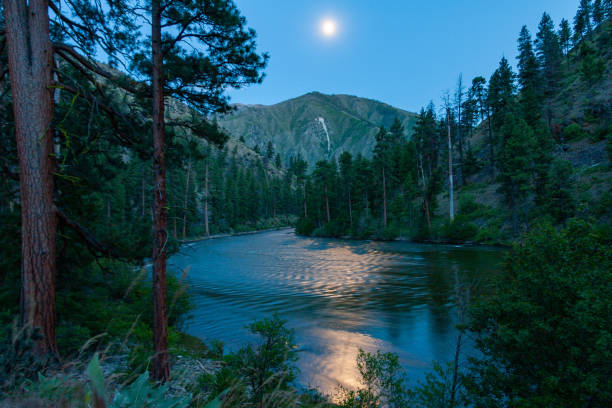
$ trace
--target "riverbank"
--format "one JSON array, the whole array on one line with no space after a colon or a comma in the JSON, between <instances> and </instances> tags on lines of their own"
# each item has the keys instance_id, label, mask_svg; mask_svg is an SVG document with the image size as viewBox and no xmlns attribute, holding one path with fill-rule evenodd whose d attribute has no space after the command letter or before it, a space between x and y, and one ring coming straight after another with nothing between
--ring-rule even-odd
<instances>
[{"instance_id":1,"label":"riverbank","mask_svg":"<svg viewBox=\"0 0 612 408\"><path fill-rule=\"evenodd\" d=\"M310 238L319 238L336 239L350 241L363 241L386 242L402 242L418 244L439 245L455 245L477 247L512 248L512 242L481 242L469 240L464 241L460 240L430 239L427 240L423 239L416 239L408 237L400 236L392 238L382 238L374 236L364 237L342 236L309 235L305 235L296 233L295 235Z\"/></svg>"},{"instance_id":2,"label":"riverbank","mask_svg":"<svg viewBox=\"0 0 612 408\"><path fill-rule=\"evenodd\" d=\"M278 231L296 229L292 226L282 226L284 227L279 227L257 230L248 231L242 232L231 233L217 234L189 239L180 241L181 245L209 240L216 239L232 237L257 234L274 231Z\"/></svg>"}]
</instances>

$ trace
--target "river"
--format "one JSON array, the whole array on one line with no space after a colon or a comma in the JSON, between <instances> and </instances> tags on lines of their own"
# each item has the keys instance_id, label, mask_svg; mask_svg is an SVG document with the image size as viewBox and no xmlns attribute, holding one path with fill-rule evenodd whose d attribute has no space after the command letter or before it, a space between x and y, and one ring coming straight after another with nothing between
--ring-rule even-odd
<instances>
[{"instance_id":1,"label":"river","mask_svg":"<svg viewBox=\"0 0 612 408\"><path fill-rule=\"evenodd\" d=\"M420 380L432 365L432 361L450 361L455 351L457 314L455 303L456 286L480 284L498 270L505 251L495 248L443 245L430 245L401 242L352 241L298 237L290 230L277 231L197 242L183 246L180 253L172 257L169 266L176 271L188 269L187 280L194 304L193 317L187 323L187 332L208 341L215 339L221 340L227 350L235 350L253 340L245 326L255 319L278 313L295 331L300 352L298 381L304 386L314 386L330 394L338 384L350 387L356 386L358 378L355 361L359 348L372 352L378 349L397 353L411 381ZM464 352L471 353L469 343Z\"/></svg>"}]
</instances>

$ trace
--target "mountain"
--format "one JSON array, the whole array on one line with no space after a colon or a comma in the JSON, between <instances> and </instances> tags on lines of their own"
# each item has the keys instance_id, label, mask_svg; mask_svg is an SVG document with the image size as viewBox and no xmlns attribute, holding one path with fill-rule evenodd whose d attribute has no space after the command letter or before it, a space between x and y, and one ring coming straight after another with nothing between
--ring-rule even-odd
<instances>
[{"instance_id":1,"label":"mountain","mask_svg":"<svg viewBox=\"0 0 612 408\"><path fill-rule=\"evenodd\" d=\"M292 156L299 154L312 165L319 160L339 156L342 152L347 151L354 155L358 153L371 156L375 141L375 136L381 126L390 127L396 116L403 123L407 135L411 134L417 115L378 101L347 95L330 95L314 92L302 96L273 105L234 105L235 109L232 113L218 118L219 124L235 138L243 137L247 146L258 146L263 151L270 140L273 144L275 151L280 153L284 163Z\"/></svg>"}]
</instances>

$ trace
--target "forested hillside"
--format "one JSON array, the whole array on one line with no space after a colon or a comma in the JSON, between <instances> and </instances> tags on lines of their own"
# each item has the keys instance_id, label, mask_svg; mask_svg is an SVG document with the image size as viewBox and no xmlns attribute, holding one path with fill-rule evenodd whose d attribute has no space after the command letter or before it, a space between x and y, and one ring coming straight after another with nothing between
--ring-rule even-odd
<instances>
[{"instance_id":1,"label":"forested hillside","mask_svg":"<svg viewBox=\"0 0 612 408\"><path fill-rule=\"evenodd\" d=\"M517 73L504 56L489 80L479 76L467 82L460 76L453 94L444 98L442 107L431 103L421 111L413 128L405 129L398 120L389 128L381 127L377 135L372 158L344 153L336 160L320 160L305 184L305 207L298 225L299 233L332 236L375 237L388 239L400 236L413 239L456 242L471 241L494 243L509 242L534 225L545 220L560 225L573 216L593 217L610 226L611 190L610 149L612 129L612 22L603 15L579 10L573 32L565 19L557 26L547 14L543 15L534 38L525 26L518 33Z\"/></svg>"},{"instance_id":2,"label":"forested hillside","mask_svg":"<svg viewBox=\"0 0 612 408\"><path fill-rule=\"evenodd\" d=\"M377 101L348 95L325 95L316 91L302 96L270 106L258 105L236 105L236 111L219 118L219 125L235 138L241 138L250 147L258 146L262 150L270 142L280 154L284 162L299 156L308 162L312 168L318 160L336 158L345 151L355 155L359 153L371 158L375 142L375 136L380 126L390 127L396 117L410 134L415 122L416 115Z\"/></svg>"}]
</instances>

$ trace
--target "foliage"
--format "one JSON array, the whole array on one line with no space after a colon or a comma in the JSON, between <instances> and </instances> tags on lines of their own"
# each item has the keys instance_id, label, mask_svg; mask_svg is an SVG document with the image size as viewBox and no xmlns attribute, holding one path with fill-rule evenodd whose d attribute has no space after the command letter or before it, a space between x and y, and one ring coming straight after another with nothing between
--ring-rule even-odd
<instances>
[{"instance_id":1,"label":"foliage","mask_svg":"<svg viewBox=\"0 0 612 408\"><path fill-rule=\"evenodd\" d=\"M563 130L563 134L564 140L568 141L572 141L581 139L584 135L584 133L581 126L580 125L576 123L572 123L565 128Z\"/></svg>"},{"instance_id":2,"label":"foliage","mask_svg":"<svg viewBox=\"0 0 612 408\"><path fill-rule=\"evenodd\" d=\"M434 362L432 371L427 373L424 381L420 381L418 385L412 389L412 407L417 408L447 408L455 406L462 406L456 403L461 400L464 395L458 395L452 396L453 380L454 368L452 363L441 364ZM463 387L458 387L461 392L463 392Z\"/></svg>"},{"instance_id":3,"label":"foliage","mask_svg":"<svg viewBox=\"0 0 612 408\"><path fill-rule=\"evenodd\" d=\"M35 347L36 343L41 337L39 329L23 328L18 329L14 324L8 331L7 337L0 345L0 399L7 393L16 391L19 387L23 386L26 380L30 380L36 378L38 372L44 368L49 362L43 359L35 353Z\"/></svg>"},{"instance_id":4,"label":"foliage","mask_svg":"<svg viewBox=\"0 0 612 408\"><path fill-rule=\"evenodd\" d=\"M612 403L611 365L612 357L610 343L612 336L612 254L609 236L605 236L589 222L572 220L566 230L556 231L551 225L542 225L515 247L505 263L495 291L472 308L470 329L477 334L476 344L483 357L471 359L470 372L466 379L473 404L477 406L580 406L605 407Z\"/></svg>"},{"instance_id":5,"label":"foliage","mask_svg":"<svg viewBox=\"0 0 612 408\"><path fill-rule=\"evenodd\" d=\"M297 368L294 363L298 360L293 330L286 327L286 321L275 315L273 317L255 321L248 326L250 332L260 338L260 342L248 346L228 355L224 359L226 366L214 375L207 375L200 379L200 385L209 392L211 396L215 396L228 389L228 397L224 399L224 406L246 404L253 406L285 406L296 399L296 395L291 386L297 374Z\"/></svg>"},{"instance_id":6,"label":"foliage","mask_svg":"<svg viewBox=\"0 0 612 408\"><path fill-rule=\"evenodd\" d=\"M131 384L115 393L110 408L185 408L190 406L191 396L187 394L180 397L166 397L169 386L166 384L155 386L149 381L149 376L148 372L144 372Z\"/></svg>"},{"instance_id":7,"label":"foliage","mask_svg":"<svg viewBox=\"0 0 612 408\"><path fill-rule=\"evenodd\" d=\"M478 232L478 227L474 224L470 222L466 216L462 214L457 214L452 221L447 220L442 229L442 236L451 241L456 242L461 242L473 240L476 236Z\"/></svg>"},{"instance_id":8,"label":"foliage","mask_svg":"<svg viewBox=\"0 0 612 408\"><path fill-rule=\"evenodd\" d=\"M555 160L552 165L549 172L546 185L546 195L544 208L545 212L553 218L556 223L561 223L573 216L576 209L576 201L574 196L571 177L573 170L570 162L559 160Z\"/></svg>"},{"instance_id":9,"label":"foliage","mask_svg":"<svg viewBox=\"0 0 612 408\"><path fill-rule=\"evenodd\" d=\"M398 355L391 353L384 353L379 350L373 354L360 350L356 361L360 376L361 386L356 390L350 390L340 386L337 392L338 406L345 408L374 408L382 406L393 408L405 407L408 401L408 393L405 384L405 374L399 362Z\"/></svg>"}]
</instances>

